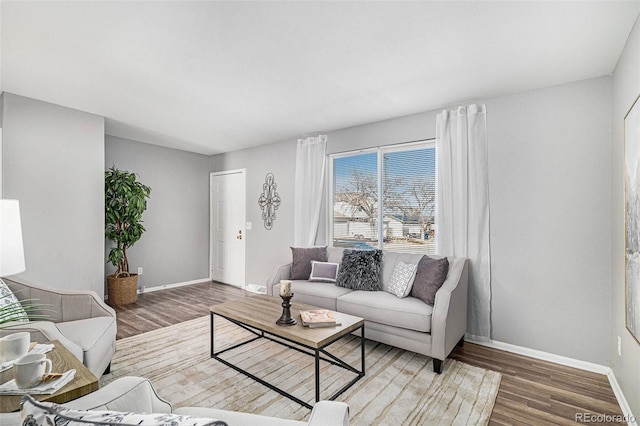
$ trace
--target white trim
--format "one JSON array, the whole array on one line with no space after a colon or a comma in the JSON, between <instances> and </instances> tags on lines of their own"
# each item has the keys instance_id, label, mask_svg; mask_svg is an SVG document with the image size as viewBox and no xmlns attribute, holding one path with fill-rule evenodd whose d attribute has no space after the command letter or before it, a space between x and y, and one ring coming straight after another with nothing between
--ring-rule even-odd
<instances>
[{"instance_id":1,"label":"white trim","mask_svg":"<svg viewBox=\"0 0 640 426\"><path fill-rule=\"evenodd\" d=\"M623 414L628 420L628 426L638 426L637 419L633 414L629 405L621 389L614 373L612 369L608 369L610 370L607 376L611 385L613 391L619 404Z\"/></svg>"},{"instance_id":2,"label":"white trim","mask_svg":"<svg viewBox=\"0 0 640 426\"><path fill-rule=\"evenodd\" d=\"M584 361L533 349L493 340L485 341L474 340L473 338L465 337L466 341L476 344L545 361L567 366L607 376L615 396L623 414L628 420L628 426L638 426L630 407L618 383L614 373L610 367L603 365Z\"/></svg>"},{"instance_id":3,"label":"white trim","mask_svg":"<svg viewBox=\"0 0 640 426\"><path fill-rule=\"evenodd\" d=\"M493 348L525 356L575 368L600 374L607 375L611 371L610 367L602 365L579 360L550 353L529 348L493 340L485 341L480 341L465 337L465 340L476 344Z\"/></svg>"},{"instance_id":4,"label":"white trim","mask_svg":"<svg viewBox=\"0 0 640 426\"><path fill-rule=\"evenodd\" d=\"M144 291L138 290L138 294L148 293L151 292L168 289L186 286L206 282L211 282L210 278L201 278L203 279L194 280L183 282L151 287L145 287Z\"/></svg>"}]
</instances>

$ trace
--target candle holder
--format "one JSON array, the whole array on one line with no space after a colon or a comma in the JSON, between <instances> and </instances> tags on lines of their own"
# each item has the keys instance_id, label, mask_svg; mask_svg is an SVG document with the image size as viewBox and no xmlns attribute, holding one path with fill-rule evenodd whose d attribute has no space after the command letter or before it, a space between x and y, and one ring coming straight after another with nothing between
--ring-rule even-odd
<instances>
[{"instance_id":1,"label":"candle holder","mask_svg":"<svg viewBox=\"0 0 640 426\"><path fill-rule=\"evenodd\" d=\"M290 312L291 304L291 300L293 296L293 292L290 296L280 296L283 300L282 305L283 309L281 317L276 321L276 324L286 326L294 325L298 323L291 315L291 310Z\"/></svg>"}]
</instances>

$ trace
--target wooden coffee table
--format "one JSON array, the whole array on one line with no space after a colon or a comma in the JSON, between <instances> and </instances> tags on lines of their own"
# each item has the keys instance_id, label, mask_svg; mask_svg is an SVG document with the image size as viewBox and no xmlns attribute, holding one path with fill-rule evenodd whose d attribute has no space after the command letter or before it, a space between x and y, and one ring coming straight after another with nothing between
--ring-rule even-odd
<instances>
[{"instance_id":1,"label":"wooden coffee table","mask_svg":"<svg viewBox=\"0 0 640 426\"><path fill-rule=\"evenodd\" d=\"M337 312L332 312L342 326L319 328L308 328L301 325L299 310L322 309L311 305L292 303L291 314L299 323L291 326L282 326L275 324L282 312L282 298L263 295L256 295L210 307L211 333L211 357L303 406L312 409L311 405L220 357L220 355L256 340L264 338L315 357L315 401L320 401L320 361L327 362L355 373L356 377L331 396L325 399L334 400L365 375L365 338L364 319ZM254 334L255 337L215 352L215 332L214 319L216 315L226 319L231 322ZM357 369L327 351L327 346L359 329L360 331L361 355L361 370Z\"/></svg>"},{"instance_id":2,"label":"wooden coffee table","mask_svg":"<svg viewBox=\"0 0 640 426\"><path fill-rule=\"evenodd\" d=\"M45 342L48 344L54 344L54 349L46 354L47 358L51 359L54 373L60 373L75 369L76 373L73 380L55 393L50 395L32 395L36 400L60 403L67 402L97 390L99 386L97 377L88 369L71 353L58 341ZM21 395L0 395L0 412L5 413L20 410L20 405ZM13 368L0 373L0 383L4 383L14 378Z\"/></svg>"}]
</instances>

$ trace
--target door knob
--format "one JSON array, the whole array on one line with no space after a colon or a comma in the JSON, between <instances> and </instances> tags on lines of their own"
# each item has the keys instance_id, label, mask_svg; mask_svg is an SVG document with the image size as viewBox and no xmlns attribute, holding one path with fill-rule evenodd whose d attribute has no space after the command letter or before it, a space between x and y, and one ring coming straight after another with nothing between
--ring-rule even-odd
<instances>
[{"instance_id":1,"label":"door knob","mask_svg":"<svg viewBox=\"0 0 640 426\"><path fill-rule=\"evenodd\" d=\"M236 237L238 240L242 240L242 232L241 230L238 231L239 233L240 234Z\"/></svg>"}]
</instances>

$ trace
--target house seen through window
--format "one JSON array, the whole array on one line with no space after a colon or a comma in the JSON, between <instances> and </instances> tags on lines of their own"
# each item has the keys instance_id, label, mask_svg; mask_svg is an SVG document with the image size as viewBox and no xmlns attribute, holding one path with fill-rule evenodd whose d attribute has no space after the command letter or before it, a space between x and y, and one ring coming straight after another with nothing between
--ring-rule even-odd
<instances>
[{"instance_id":1,"label":"house seen through window","mask_svg":"<svg viewBox=\"0 0 640 426\"><path fill-rule=\"evenodd\" d=\"M435 144L431 141L378 148L371 150L340 154L331 156L333 209L331 221L332 240L335 247L362 248L379 248L392 251L434 254L436 249L435 219L437 196L436 191Z\"/></svg>"}]
</instances>

